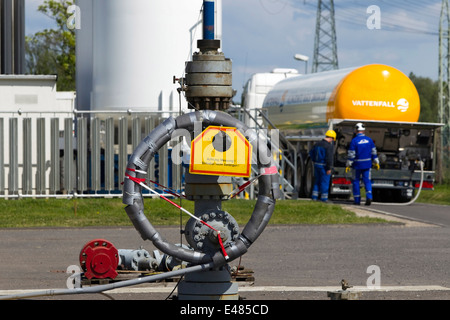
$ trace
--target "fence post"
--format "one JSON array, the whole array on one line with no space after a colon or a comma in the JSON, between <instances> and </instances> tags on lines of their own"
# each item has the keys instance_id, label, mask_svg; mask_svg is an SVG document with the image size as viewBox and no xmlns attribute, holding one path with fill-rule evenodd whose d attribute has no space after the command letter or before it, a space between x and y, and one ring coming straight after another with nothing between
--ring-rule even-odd
<instances>
[{"instance_id":1,"label":"fence post","mask_svg":"<svg viewBox=\"0 0 450 320\"><path fill-rule=\"evenodd\" d=\"M100 158L101 157L100 152L100 119L96 117L95 118L91 118L90 135L91 164L91 191L97 191L101 189L101 176L100 169L101 165Z\"/></svg>"},{"instance_id":2,"label":"fence post","mask_svg":"<svg viewBox=\"0 0 450 320\"><path fill-rule=\"evenodd\" d=\"M18 195L18 118L10 118L9 121L9 166L8 189L8 195Z\"/></svg>"},{"instance_id":3,"label":"fence post","mask_svg":"<svg viewBox=\"0 0 450 320\"><path fill-rule=\"evenodd\" d=\"M32 193L32 141L31 122L31 118L24 118L22 122L23 130L22 129L23 134L22 139L23 156L22 171L22 194L28 195Z\"/></svg>"},{"instance_id":4,"label":"fence post","mask_svg":"<svg viewBox=\"0 0 450 320\"><path fill-rule=\"evenodd\" d=\"M5 171L4 166L5 168L4 161L4 138L5 140L4 133L4 118L0 118L0 194L3 195L5 194Z\"/></svg>"},{"instance_id":5,"label":"fence post","mask_svg":"<svg viewBox=\"0 0 450 320\"><path fill-rule=\"evenodd\" d=\"M110 191L114 189L114 118L106 118L105 145L105 189Z\"/></svg>"},{"instance_id":6,"label":"fence post","mask_svg":"<svg viewBox=\"0 0 450 320\"><path fill-rule=\"evenodd\" d=\"M64 121L64 163L63 170L64 182L63 186L67 193L72 193L74 184L73 179L73 122L73 118L65 118Z\"/></svg>"},{"instance_id":7,"label":"fence post","mask_svg":"<svg viewBox=\"0 0 450 320\"><path fill-rule=\"evenodd\" d=\"M138 116L132 118L132 150L135 150L140 143L142 139L141 120Z\"/></svg>"},{"instance_id":8,"label":"fence post","mask_svg":"<svg viewBox=\"0 0 450 320\"><path fill-rule=\"evenodd\" d=\"M87 136L87 118L83 117L79 117L77 120L77 141L76 139L77 145L77 157L76 155L77 163L77 171L76 169L77 177L77 190L82 193L87 190L87 145L88 141Z\"/></svg>"},{"instance_id":9,"label":"fence post","mask_svg":"<svg viewBox=\"0 0 450 320\"><path fill-rule=\"evenodd\" d=\"M128 119L125 117L121 117L119 120L119 152L118 159L119 157L118 166L118 175L119 189L122 189L122 185L120 183L122 182L125 175L125 171L128 160L128 156L127 152L128 146Z\"/></svg>"},{"instance_id":10,"label":"fence post","mask_svg":"<svg viewBox=\"0 0 450 320\"><path fill-rule=\"evenodd\" d=\"M46 164L45 153L46 149L45 136L45 118L38 118L36 122L37 126L36 128L37 148L37 156L36 187L36 194L46 194L46 174L45 176L46 168Z\"/></svg>"},{"instance_id":11,"label":"fence post","mask_svg":"<svg viewBox=\"0 0 450 320\"><path fill-rule=\"evenodd\" d=\"M50 122L50 179L49 184L50 190L50 194L55 194L60 191L61 187L61 170L60 172L61 165L60 161L61 161L60 157L59 142L59 118L52 118Z\"/></svg>"}]
</instances>

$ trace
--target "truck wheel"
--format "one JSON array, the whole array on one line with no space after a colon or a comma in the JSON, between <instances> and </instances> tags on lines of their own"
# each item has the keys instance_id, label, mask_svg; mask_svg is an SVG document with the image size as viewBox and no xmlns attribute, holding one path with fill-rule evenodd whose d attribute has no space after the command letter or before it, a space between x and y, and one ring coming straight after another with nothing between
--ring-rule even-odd
<instances>
[{"instance_id":1,"label":"truck wheel","mask_svg":"<svg viewBox=\"0 0 450 320\"><path fill-rule=\"evenodd\" d=\"M294 192L292 195L291 199L295 199L303 195L304 194L303 185L304 185L303 181L304 167L303 158L300 153L297 157L297 165L296 172L291 168L292 167L286 166L285 171L285 177L294 188ZM292 160L293 155L292 154L289 158L289 159L293 164L294 162L293 158ZM295 174L297 181L297 185L295 185Z\"/></svg>"},{"instance_id":2,"label":"truck wheel","mask_svg":"<svg viewBox=\"0 0 450 320\"><path fill-rule=\"evenodd\" d=\"M314 167L312 162L309 158L306 165L305 177L304 182L304 193L307 198L311 197L314 180Z\"/></svg>"},{"instance_id":3,"label":"truck wheel","mask_svg":"<svg viewBox=\"0 0 450 320\"><path fill-rule=\"evenodd\" d=\"M298 196L300 197L304 195L305 194L304 187L304 165L303 158L301 154L299 154L297 160L297 170Z\"/></svg>"}]
</instances>

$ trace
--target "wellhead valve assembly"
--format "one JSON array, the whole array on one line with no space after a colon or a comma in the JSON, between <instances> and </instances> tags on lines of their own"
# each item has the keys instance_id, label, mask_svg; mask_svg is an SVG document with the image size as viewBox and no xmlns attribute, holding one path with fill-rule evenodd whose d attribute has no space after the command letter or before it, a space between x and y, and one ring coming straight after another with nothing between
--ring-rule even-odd
<instances>
[{"instance_id":1,"label":"wellhead valve assembly","mask_svg":"<svg viewBox=\"0 0 450 320\"><path fill-rule=\"evenodd\" d=\"M179 260L187 262L190 266L205 265L202 271L187 274L179 286L179 299L199 299L224 298L233 299L237 297L237 285L230 283L228 263L244 254L264 230L272 215L279 190L278 173L267 144L259 139L258 135L243 123L225 112L229 107L233 95L232 84L232 62L219 52L220 40L214 39L214 1L203 1L203 39L198 41L199 52L193 54L193 60L186 63L185 78L177 79L181 87L179 91L184 93L191 111L175 118L170 117L153 130L138 146L129 159L123 191L123 203L127 205L125 209L133 224L144 240L150 240L159 250ZM144 182L150 162L161 147L176 137L181 137L191 143L189 170L185 175L185 195L188 200L194 201L194 214L165 198L190 216L183 232L190 247L188 248L167 242L152 225L144 213L143 188L149 189ZM258 196L253 213L241 233L237 221L230 214L222 209L222 201L228 200L233 193L232 177L249 178L253 169L256 173L258 184Z\"/></svg>"}]
</instances>

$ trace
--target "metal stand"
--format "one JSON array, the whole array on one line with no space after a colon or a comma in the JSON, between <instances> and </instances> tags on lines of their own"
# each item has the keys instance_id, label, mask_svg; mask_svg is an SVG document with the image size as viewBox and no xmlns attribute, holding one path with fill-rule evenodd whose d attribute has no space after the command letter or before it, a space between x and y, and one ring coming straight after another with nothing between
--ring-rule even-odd
<instances>
[{"instance_id":1,"label":"metal stand","mask_svg":"<svg viewBox=\"0 0 450 320\"><path fill-rule=\"evenodd\" d=\"M219 270L205 271L187 274L183 280L180 283L178 287L178 300L239 300L238 289L238 284L231 282L231 275L228 269L228 264Z\"/></svg>"}]
</instances>

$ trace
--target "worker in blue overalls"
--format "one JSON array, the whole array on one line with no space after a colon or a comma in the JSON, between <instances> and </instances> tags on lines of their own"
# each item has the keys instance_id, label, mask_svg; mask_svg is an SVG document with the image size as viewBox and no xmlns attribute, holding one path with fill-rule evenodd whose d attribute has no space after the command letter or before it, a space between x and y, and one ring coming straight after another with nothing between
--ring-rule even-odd
<instances>
[{"instance_id":1,"label":"worker in blue overalls","mask_svg":"<svg viewBox=\"0 0 450 320\"><path fill-rule=\"evenodd\" d=\"M345 172L348 173L352 167L352 178L354 203L359 206L361 199L360 194L360 179L362 178L366 192L366 200L365 205L370 205L373 200L371 178L372 163L378 171L380 168L379 161L375 145L372 139L365 135L365 127L363 123L357 123L355 127L356 135L352 140L348 149L348 154L346 168Z\"/></svg>"},{"instance_id":2,"label":"worker in blue overalls","mask_svg":"<svg viewBox=\"0 0 450 320\"><path fill-rule=\"evenodd\" d=\"M333 158L334 148L333 143L336 139L336 133L332 130L328 130L325 135L325 138L314 145L309 154L314 164L314 182L312 192L312 200L319 200L319 194L320 196L320 201L327 202L328 200L329 187L330 183L331 171L333 164Z\"/></svg>"}]
</instances>

